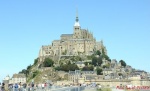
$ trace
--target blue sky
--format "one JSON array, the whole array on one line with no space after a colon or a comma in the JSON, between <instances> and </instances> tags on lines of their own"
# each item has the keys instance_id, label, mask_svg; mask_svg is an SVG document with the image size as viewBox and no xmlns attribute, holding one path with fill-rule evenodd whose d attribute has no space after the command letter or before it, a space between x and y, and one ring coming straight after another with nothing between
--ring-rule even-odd
<instances>
[{"instance_id":1,"label":"blue sky","mask_svg":"<svg viewBox=\"0 0 150 91\"><path fill-rule=\"evenodd\" d=\"M93 32L94 35L98 41L103 40L106 47L108 51L108 54L111 59L117 59L118 61L122 59L128 64L135 68L145 70L150 72L149 66L150 62L149 60L150 52L150 40L149 42L150 36L150 0L88 0L41 0L0 0L0 82L8 73L11 77L13 73L18 73L18 72L34 62L34 59L38 57L39 50L42 45L47 45L51 44L52 40L56 39L60 39L60 35L64 33L73 33L73 27L75 20L76 13L76 9L78 8L79 20L81 27L82 28L88 29Z\"/></svg>"}]
</instances>

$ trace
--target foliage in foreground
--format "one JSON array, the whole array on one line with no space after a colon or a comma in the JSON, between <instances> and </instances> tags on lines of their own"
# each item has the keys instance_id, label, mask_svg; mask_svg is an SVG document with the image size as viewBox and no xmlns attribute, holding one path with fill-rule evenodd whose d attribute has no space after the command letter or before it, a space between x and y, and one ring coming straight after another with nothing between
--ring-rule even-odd
<instances>
[{"instance_id":1,"label":"foliage in foreground","mask_svg":"<svg viewBox=\"0 0 150 91\"><path fill-rule=\"evenodd\" d=\"M79 70L78 66L75 64L65 64L60 66L59 66L55 68L55 70L68 72L71 71Z\"/></svg>"}]
</instances>

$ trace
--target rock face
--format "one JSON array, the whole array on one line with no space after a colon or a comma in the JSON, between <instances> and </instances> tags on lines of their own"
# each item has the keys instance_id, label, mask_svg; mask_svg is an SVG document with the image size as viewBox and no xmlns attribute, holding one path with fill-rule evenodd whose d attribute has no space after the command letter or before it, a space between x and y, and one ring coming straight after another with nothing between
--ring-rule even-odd
<instances>
[{"instance_id":1,"label":"rock face","mask_svg":"<svg viewBox=\"0 0 150 91\"><path fill-rule=\"evenodd\" d=\"M33 81L35 82L33 83L44 83L48 81L56 81L60 79L59 75L58 74L53 68L49 67L43 67L37 70L38 72L38 74L31 80L28 82ZM34 74L32 74L28 77L30 77ZM33 73L36 71L31 72Z\"/></svg>"}]
</instances>

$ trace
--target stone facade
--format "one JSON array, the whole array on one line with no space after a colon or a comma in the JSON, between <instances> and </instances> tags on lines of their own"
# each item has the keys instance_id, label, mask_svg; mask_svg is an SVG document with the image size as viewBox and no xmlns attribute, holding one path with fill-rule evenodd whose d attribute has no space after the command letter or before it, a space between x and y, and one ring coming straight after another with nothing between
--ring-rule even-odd
<instances>
[{"instance_id":1,"label":"stone facade","mask_svg":"<svg viewBox=\"0 0 150 91\"><path fill-rule=\"evenodd\" d=\"M74 71L69 71L68 78L68 80L73 82L74 83L79 83L80 82L82 78L86 78L87 76L91 76L89 77L97 75L97 72L95 71L86 71L76 70ZM81 79L80 80L80 81L77 80Z\"/></svg>"},{"instance_id":2,"label":"stone facade","mask_svg":"<svg viewBox=\"0 0 150 91\"><path fill-rule=\"evenodd\" d=\"M6 76L3 80L4 83L6 84L10 84L21 83L19 82L23 83L26 83L26 78L25 74L13 74L12 78L11 78L8 76Z\"/></svg>"},{"instance_id":3,"label":"stone facade","mask_svg":"<svg viewBox=\"0 0 150 91\"><path fill-rule=\"evenodd\" d=\"M4 83L7 84L9 83L10 77L8 74L3 80Z\"/></svg>"},{"instance_id":4,"label":"stone facade","mask_svg":"<svg viewBox=\"0 0 150 91\"><path fill-rule=\"evenodd\" d=\"M73 34L63 34L59 37L62 39L58 40L54 40L51 45L43 46L41 48L39 52L39 60L42 61L46 57L53 56L70 55L77 55L82 54L89 55L94 54L92 53L96 50L100 50L102 53L102 47L107 55L107 51L104 45L103 46L103 41L97 42L95 38L93 37L93 33L91 32L87 29L82 29L79 23L78 14L76 17L75 25L74 23L73 30Z\"/></svg>"},{"instance_id":5,"label":"stone facade","mask_svg":"<svg viewBox=\"0 0 150 91\"><path fill-rule=\"evenodd\" d=\"M19 82L23 83L26 83L26 78L25 74L13 74L12 78L9 80L9 84L21 83Z\"/></svg>"},{"instance_id":6,"label":"stone facade","mask_svg":"<svg viewBox=\"0 0 150 91\"><path fill-rule=\"evenodd\" d=\"M104 75L97 75L95 71L84 71L76 70L74 71L69 71L68 77L68 81L70 81L74 84L79 83L89 84L93 83L100 84L100 85L105 87L106 86L113 87L122 86L120 85L125 86L129 85L136 86L150 86L150 80L148 79L143 79L139 76L135 76L131 77L128 79L112 79L114 78L107 79L103 79L107 77ZM105 70L106 72L106 74L110 74L113 72L110 70Z\"/></svg>"}]
</instances>

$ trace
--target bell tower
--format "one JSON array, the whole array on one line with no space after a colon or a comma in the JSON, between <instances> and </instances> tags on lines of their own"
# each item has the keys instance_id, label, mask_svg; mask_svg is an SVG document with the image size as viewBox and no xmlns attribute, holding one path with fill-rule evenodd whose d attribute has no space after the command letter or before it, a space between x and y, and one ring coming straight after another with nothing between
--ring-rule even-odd
<instances>
[{"instance_id":1,"label":"bell tower","mask_svg":"<svg viewBox=\"0 0 150 91\"><path fill-rule=\"evenodd\" d=\"M78 12L77 10L76 15L75 23L73 29L74 30L73 37L75 39L80 39L81 37L81 28L79 23Z\"/></svg>"}]
</instances>

